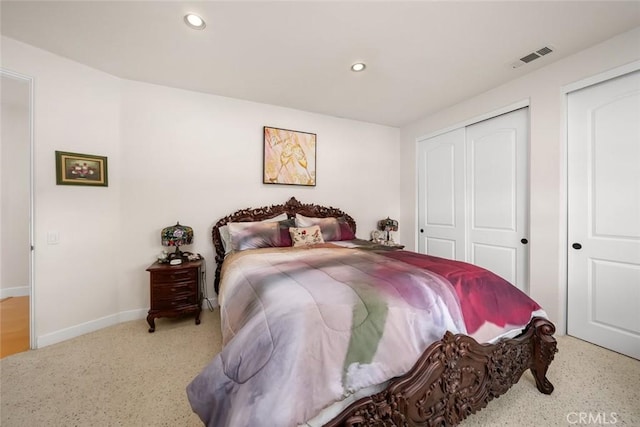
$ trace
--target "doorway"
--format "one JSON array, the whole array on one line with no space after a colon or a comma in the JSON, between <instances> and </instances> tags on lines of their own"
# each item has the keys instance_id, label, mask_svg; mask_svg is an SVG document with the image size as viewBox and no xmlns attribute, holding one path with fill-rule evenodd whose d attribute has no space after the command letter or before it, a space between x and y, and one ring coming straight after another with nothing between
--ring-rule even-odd
<instances>
[{"instance_id":1,"label":"doorway","mask_svg":"<svg viewBox=\"0 0 640 427\"><path fill-rule=\"evenodd\" d=\"M13 353L35 348L33 281L33 180L32 155L33 151L32 112L33 82L31 78L6 70L0 70L1 101L0 194L1 201L0 222L0 330L2 341L2 357Z\"/></svg>"}]
</instances>

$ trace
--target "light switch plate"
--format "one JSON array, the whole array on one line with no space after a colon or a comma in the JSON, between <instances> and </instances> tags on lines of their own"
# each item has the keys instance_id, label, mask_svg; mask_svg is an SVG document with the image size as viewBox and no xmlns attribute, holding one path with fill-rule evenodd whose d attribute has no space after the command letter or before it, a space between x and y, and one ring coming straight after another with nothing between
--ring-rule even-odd
<instances>
[{"instance_id":1,"label":"light switch plate","mask_svg":"<svg viewBox=\"0 0 640 427\"><path fill-rule=\"evenodd\" d=\"M47 244L51 245L55 245L59 244L59 232L55 231L51 231L47 232Z\"/></svg>"}]
</instances>

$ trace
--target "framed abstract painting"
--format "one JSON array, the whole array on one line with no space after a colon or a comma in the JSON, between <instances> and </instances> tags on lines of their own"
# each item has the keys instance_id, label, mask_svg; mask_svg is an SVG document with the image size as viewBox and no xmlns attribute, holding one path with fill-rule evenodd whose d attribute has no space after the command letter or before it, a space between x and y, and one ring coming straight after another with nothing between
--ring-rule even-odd
<instances>
[{"instance_id":1,"label":"framed abstract painting","mask_svg":"<svg viewBox=\"0 0 640 427\"><path fill-rule=\"evenodd\" d=\"M296 131L265 126L263 136L264 153L263 166L263 184L277 184L311 186L316 186L316 146L317 138L316 134L306 132Z\"/></svg>"}]
</instances>

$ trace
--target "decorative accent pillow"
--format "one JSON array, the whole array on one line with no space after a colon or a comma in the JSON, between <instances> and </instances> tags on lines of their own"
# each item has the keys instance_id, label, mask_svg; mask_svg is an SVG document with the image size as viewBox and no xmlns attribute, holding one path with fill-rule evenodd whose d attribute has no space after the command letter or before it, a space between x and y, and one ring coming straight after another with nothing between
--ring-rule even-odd
<instances>
[{"instance_id":1,"label":"decorative accent pillow","mask_svg":"<svg viewBox=\"0 0 640 427\"><path fill-rule=\"evenodd\" d=\"M345 217L331 217L321 218L307 217L296 213L296 227L307 227L317 225L320 227L324 241L331 241L352 240L356 238L352 230Z\"/></svg>"},{"instance_id":2,"label":"decorative accent pillow","mask_svg":"<svg viewBox=\"0 0 640 427\"><path fill-rule=\"evenodd\" d=\"M294 219L276 222L233 222L227 224L230 237L231 249L235 251L239 251L258 248L291 246L292 242L288 231L290 227L294 225Z\"/></svg>"},{"instance_id":3,"label":"decorative accent pillow","mask_svg":"<svg viewBox=\"0 0 640 427\"><path fill-rule=\"evenodd\" d=\"M225 252L225 256L233 250L231 243L231 238L229 234L228 224L224 225L219 228L219 232L221 237L222 244ZM283 221L288 219L287 213L283 213L271 218L258 222L276 222Z\"/></svg>"},{"instance_id":4,"label":"decorative accent pillow","mask_svg":"<svg viewBox=\"0 0 640 427\"><path fill-rule=\"evenodd\" d=\"M315 225L310 227L300 228L293 227L289 228L289 232L291 236L292 242L294 247L307 246L316 245L314 244L324 243L323 237L319 226Z\"/></svg>"}]
</instances>

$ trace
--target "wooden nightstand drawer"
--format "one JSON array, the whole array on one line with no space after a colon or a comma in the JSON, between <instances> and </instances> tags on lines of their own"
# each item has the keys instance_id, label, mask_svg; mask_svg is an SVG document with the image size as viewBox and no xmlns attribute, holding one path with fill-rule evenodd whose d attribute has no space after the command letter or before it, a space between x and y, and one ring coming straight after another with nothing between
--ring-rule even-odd
<instances>
[{"instance_id":1,"label":"wooden nightstand drawer","mask_svg":"<svg viewBox=\"0 0 640 427\"><path fill-rule=\"evenodd\" d=\"M153 277L153 284L166 283L173 283L179 281L188 281L190 280L195 281L197 278L197 269L193 268L192 269L180 270L160 271L156 271L152 273Z\"/></svg>"},{"instance_id":2,"label":"wooden nightstand drawer","mask_svg":"<svg viewBox=\"0 0 640 427\"><path fill-rule=\"evenodd\" d=\"M189 306L193 306L197 303L197 299L195 294L178 294L170 298L164 299L158 299L153 302L152 308L156 310L169 310L178 309Z\"/></svg>"},{"instance_id":3,"label":"wooden nightstand drawer","mask_svg":"<svg viewBox=\"0 0 640 427\"><path fill-rule=\"evenodd\" d=\"M197 291L197 281L186 281L188 282L162 283L153 283L151 291L152 293L152 299L160 298L161 299L165 299L170 298L177 294L186 293L196 295Z\"/></svg>"}]
</instances>

